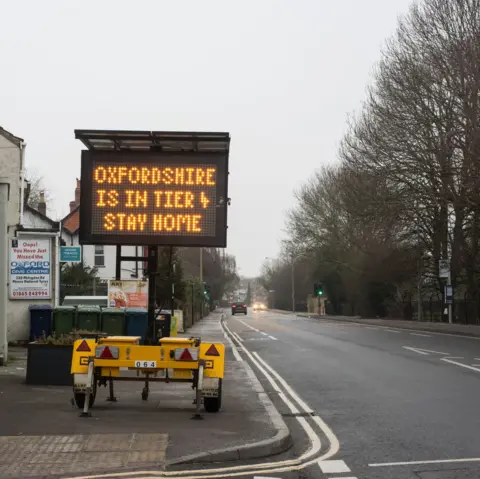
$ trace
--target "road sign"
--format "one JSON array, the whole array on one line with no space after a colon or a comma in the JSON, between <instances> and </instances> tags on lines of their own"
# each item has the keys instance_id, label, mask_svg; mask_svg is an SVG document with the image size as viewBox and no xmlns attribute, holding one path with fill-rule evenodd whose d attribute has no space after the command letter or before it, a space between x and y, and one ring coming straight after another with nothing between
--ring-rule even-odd
<instances>
[{"instance_id":1,"label":"road sign","mask_svg":"<svg viewBox=\"0 0 480 479\"><path fill-rule=\"evenodd\" d=\"M228 152L121 151L90 151L82 151L80 217L80 243L87 244L200 246L226 247L227 212Z\"/></svg>"},{"instance_id":2,"label":"road sign","mask_svg":"<svg viewBox=\"0 0 480 479\"><path fill-rule=\"evenodd\" d=\"M81 246L61 246L60 251L60 262L80 262L81 260Z\"/></svg>"},{"instance_id":3,"label":"road sign","mask_svg":"<svg viewBox=\"0 0 480 479\"><path fill-rule=\"evenodd\" d=\"M453 287L450 285L445 285L444 289L444 293L445 303L448 304L453 304Z\"/></svg>"},{"instance_id":4,"label":"road sign","mask_svg":"<svg viewBox=\"0 0 480 479\"><path fill-rule=\"evenodd\" d=\"M444 259L440 260L439 261L439 277L442 278L449 278L450 274L450 265L448 260L442 260Z\"/></svg>"}]
</instances>

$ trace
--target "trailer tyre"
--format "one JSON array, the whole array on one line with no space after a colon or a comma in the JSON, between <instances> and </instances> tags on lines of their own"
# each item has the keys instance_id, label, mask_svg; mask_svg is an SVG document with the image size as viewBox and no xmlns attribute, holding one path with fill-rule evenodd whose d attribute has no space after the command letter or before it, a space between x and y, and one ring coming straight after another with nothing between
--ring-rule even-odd
<instances>
[{"instance_id":1,"label":"trailer tyre","mask_svg":"<svg viewBox=\"0 0 480 479\"><path fill-rule=\"evenodd\" d=\"M80 393L74 392L73 400L77 408L82 410L84 408L86 395L85 393ZM89 404L89 408L92 408L94 404L96 396L97 389L95 384L93 388L93 392L90 396Z\"/></svg>"},{"instance_id":2,"label":"trailer tyre","mask_svg":"<svg viewBox=\"0 0 480 479\"><path fill-rule=\"evenodd\" d=\"M205 397L204 400L204 408L206 412L211 413L217 413L221 409L222 397L222 379L219 379L219 384L218 397Z\"/></svg>"}]
</instances>

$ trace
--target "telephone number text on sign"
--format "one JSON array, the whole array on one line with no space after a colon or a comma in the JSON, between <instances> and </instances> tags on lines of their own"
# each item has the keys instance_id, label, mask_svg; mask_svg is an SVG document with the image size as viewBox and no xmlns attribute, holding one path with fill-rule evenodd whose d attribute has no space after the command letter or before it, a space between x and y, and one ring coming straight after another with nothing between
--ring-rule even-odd
<instances>
[{"instance_id":1,"label":"telephone number text on sign","mask_svg":"<svg viewBox=\"0 0 480 479\"><path fill-rule=\"evenodd\" d=\"M100 163L96 165L93 171L92 192L92 234L131 234L148 235L154 233L160 233L166 235L190 235L211 236L215 235L216 196L216 166L200 165L193 167L186 165L155 167L140 167Z\"/></svg>"}]
</instances>

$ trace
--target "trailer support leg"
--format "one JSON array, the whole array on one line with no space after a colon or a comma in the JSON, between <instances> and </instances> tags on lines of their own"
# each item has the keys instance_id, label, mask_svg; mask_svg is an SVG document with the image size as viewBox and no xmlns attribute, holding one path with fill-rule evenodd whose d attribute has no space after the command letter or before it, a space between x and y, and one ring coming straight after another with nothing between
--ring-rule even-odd
<instances>
[{"instance_id":1,"label":"trailer support leg","mask_svg":"<svg viewBox=\"0 0 480 479\"><path fill-rule=\"evenodd\" d=\"M204 419L200 412L203 384L203 378L204 366L202 361L199 366L196 390L195 409L195 413L191 419L198 420L202 420Z\"/></svg>"},{"instance_id":2,"label":"trailer support leg","mask_svg":"<svg viewBox=\"0 0 480 479\"><path fill-rule=\"evenodd\" d=\"M114 395L114 389L113 380L111 376L109 379L109 396L107 399L107 401L113 402L117 402L117 398Z\"/></svg>"}]
</instances>

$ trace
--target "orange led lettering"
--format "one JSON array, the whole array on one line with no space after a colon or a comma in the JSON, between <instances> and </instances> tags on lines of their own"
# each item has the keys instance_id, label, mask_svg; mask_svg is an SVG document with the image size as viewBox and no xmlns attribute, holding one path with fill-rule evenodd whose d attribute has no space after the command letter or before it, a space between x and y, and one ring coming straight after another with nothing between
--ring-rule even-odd
<instances>
[{"instance_id":1,"label":"orange led lettering","mask_svg":"<svg viewBox=\"0 0 480 479\"><path fill-rule=\"evenodd\" d=\"M156 231L161 231L162 229L162 215L153 214L153 230Z\"/></svg>"},{"instance_id":2,"label":"orange led lettering","mask_svg":"<svg viewBox=\"0 0 480 479\"><path fill-rule=\"evenodd\" d=\"M184 183L184 168L176 168L175 171L175 184L179 185L183 185Z\"/></svg>"},{"instance_id":3,"label":"orange led lettering","mask_svg":"<svg viewBox=\"0 0 480 479\"><path fill-rule=\"evenodd\" d=\"M151 184L157 185L156 184L160 183L161 179L161 171L159 168L155 167L152 170L151 180Z\"/></svg>"},{"instance_id":4,"label":"orange led lettering","mask_svg":"<svg viewBox=\"0 0 480 479\"><path fill-rule=\"evenodd\" d=\"M97 167L94 172L94 176L95 182L101 184L105 182L107 177L107 173L104 167Z\"/></svg>"},{"instance_id":5,"label":"orange led lettering","mask_svg":"<svg viewBox=\"0 0 480 479\"><path fill-rule=\"evenodd\" d=\"M201 215L192 215L192 231L195 232L200 232L202 231L199 225L200 219L201 219Z\"/></svg>"},{"instance_id":6,"label":"orange led lettering","mask_svg":"<svg viewBox=\"0 0 480 479\"><path fill-rule=\"evenodd\" d=\"M145 214L138 214L137 217L137 219L139 226L140 231L144 231L145 225L147 221L147 215Z\"/></svg>"},{"instance_id":7,"label":"orange led lettering","mask_svg":"<svg viewBox=\"0 0 480 479\"><path fill-rule=\"evenodd\" d=\"M133 167L129 170L128 177L129 181L133 184L137 184L139 182L140 178L140 172L137 167Z\"/></svg>"},{"instance_id":8,"label":"orange led lettering","mask_svg":"<svg viewBox=\"0 0 480 479\"><path fill-rule=\"evenodd\" d=\"M145 191L136 191L135 194L136 194L135 201L135 206L138 207L140 206L147 207L147 199L148 191L144 190Z\"/></svg>"},{"instance_id":9,"label":"orange led lettering","mask_svg":"<svg viewBox=\"0 0 480 479\"><path fill-rule=\"evenodd\" d=\"M127 196L127 201L125 205L127 207L133 207L135 206L133 202L133 196L135 192L134 190L126 190L125 193Z\"/></svg>"},{"instance_id":10,"label":"orange led lettering","mask_svg":"<svg viewBox=\"0 0 480 479\"><path fill-rule=\"evenodd\" d=\"M172 232L175 227L175 217L172 215L166 215L164 218L164 226L165 230L170 232L171 230Z\"/></svg>"},{"instance_id":11,"label":"orange led lettering","mask_svg":"<svg viewBox=\"0 0 480 479\"><path fill-rule=\"evenodd\" d=\"M202 203L203 208L207 208L210 202L210 201L207 197L204 192L201 192L200 199L201 205Z\"/></svg>"},{"instance_id":12,"label":"orange led lettering","mask_svg":"<svg viewBox=\"0 0 480 479\"><path fill-rule=\"evenodd\" d=\"M181 209L184 208L184 203L181 201L184 194L184 192L180 191L175 191L174 194L174 207L177 208Z\"/></svg>"},{"instance_id":13,"label":"orange led lettering","mask_svg":"<svg viewBox=\"0 0 480 479\"><path fill-rule=\"evenodd\" d=\"M98 207L102 207L106 206L104 199L104 198L106 191L107 190L97 190L98 199L97 204Z\"/></svg>"},{"instance_id":14,"label":"orange led lettering","mask_svg":"<svg viewBox=\"0 0 480 479\"><path fill-rule=\"evenodd\" d=\"M182 225L185 225L186 223L186 231L189 231L190 229L190 222L189 220L190 216L188 215L179 215L177 216L176 229L177 231L181 231L182 229Z\"/></svg>"},{"instance_id":15,"label":"orange led lettering","mask_svg":"<svg viewBox=\"0 0 480 479\"><path fill-rule=\"evenodd\" d=\"M205 183L205 172L203 169L199 168L197 168L196 171L196 184L199 185L204 185Z\"/></svg>"},{"instance_id":16,"label":"orange led lettering","mask_svg":"<svg viewBox=\"0 0 480 479\"><path fill-rule=\"evenodd\" d=\"M215 176L214 175L216 170L215 168L207 168L207 171L206 176L207 176L206 180L206 184L209 185L215 185L215 179L211 177Z\"/></svg>"},{"instance_id":17,"label":"orange led lettering","mask_svg":"<svg viewBox=\"0 0 480 479\"><path fill-rule=\"evenodd\" d=\"M117 184L117 167L107 167L108 176L107 181L110 184Z\"/></svg>"},{"instance_id":18,"label":"orange led lettering","mask_svg":"<svg viewBox=\"0 0 480 479\"><path fill-rule=\"evenodd\" d=\"M118 225L118 229L121 231L123 231L125 227L124 220L126 216L126 214L122 213L118 213L117 215L118 221L119 219Z\"/></svg>"},{"instance_id":19,"label":"orange led lettering","mask_svg":"<svg viewBox=\"0 0 480 479\"><path fill-rule=\"evenodd\" d=\"M151 173L149 169L144 167L142 168L141 169L141 183L144 184L149 184L150 182L150 178L149 180L150 174Z\"/></svg>"},{"instance_id":20,"label":"orange led lettering","mask_svg":"<svg viewBox=\"0 0 480 479\"><path fill-rule=\"evenodd\" d=\"M161 207L161 196L163 192L161 191L154 191L155 201L155 205L157 208Z\"/></svg>"},{"instance_id":21,"label":"orange led lettering","mask_svg":"<svg viewBox=\"0 0 480 479\"><path fill-rule=\"evenodd\" d=\"M194 168L188 168L184 169L187 171L187 181L184 183L188 185L192 185L194 184L193 180L192 176L193 177Z\"/></svg>"},{"instance_id":22,"label":"orange led lettering","mask_svg":"<svg viewBox=\"0 0 480 479\"><path fill-rule=\"evenodd\" d=\"M127 216L126 225L127 232L128 231L135 231L136 229L136 216L132 214L131 214Z\"/></svg>"},{"instance_id":23,"label":"orange led lettering","mask_svg":"<svg viewBox=\"0 0 480 479\"><path fill-rule=\"evenodd\" d=\"M170 184L174 181L174 177L173 175L174 173L172 169L170 168L165 168L164 171L164 181L166 185Z\"/></svg>"},{"instance_id":24,"label":"orange led lettering","mask_svg":"<svg viewBox=\"0 0 480 479\"><path fill-rule=\"evenodd\" d=\"M166 200L164 206L167 208L171 208L175 205L172 204L172 197L174 192L172 191L165 191Z\"/></svg>"},{"instance_id":25,"label":"orange led lettering","mask_svg":"<svg viewBox=\"0 0 480 479\"><path fill-rule=\"evenodd\" d=\"M123 180L124 177L125 179L128 175L128 169L125 167L119 167L118 170L118 183L121 184Z\"/></svg>"},{"instance_id":26,"label":"orange led lettering","mask_svg":"<svg viewBox=\"0 0 480 479\"><path fill-rule=\"evenodd\" d=\"M104 224L105 229L109 231L113 230L115 227L115 215L111 213L109 213L104 216L105 223Z\"/></svg>"},{"instance_id":27,"label":"orange led lettering","mask_svg":"<svg viewBox=\"0 0 480 479\"><path fill-rule=\"evenodd\" d=\"M194 208L193 202L194 196L192 192L186 191L188 192L185 192L184 202L185 208Z\"/></svg>"},{"instance_id":28,"label":"orange led lettering","mask_svg":"<svg viewBox=\"0 0 480 479\"><path fill-rule=\"evenodd\" d=\"M111 190L107 192L107 205L111 207L114 207L118 205L118 192L115 190Z\"/></svg>"}]
</instances>

